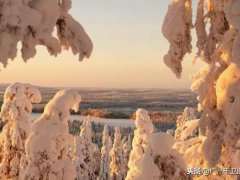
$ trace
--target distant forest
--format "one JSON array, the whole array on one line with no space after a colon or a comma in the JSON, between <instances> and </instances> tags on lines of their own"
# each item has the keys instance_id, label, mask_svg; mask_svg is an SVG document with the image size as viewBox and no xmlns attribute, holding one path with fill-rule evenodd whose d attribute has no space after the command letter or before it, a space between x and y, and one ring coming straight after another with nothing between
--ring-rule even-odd
<instances>
[{"instance_id":1,"label":"distant forest","mask_svg":"<svg viewBox=\"0 0 240 180\"><path fill-rule=\"evenodd\" d=\"M82 97L82 100L78 114L85 115L89 115L97 117L105 118L124 119L135 119L135 112L137 108L143 108L148 110L150 114L152 120L164 122L169 121L175 121L178 115L182 113L183 109L188 106L191 107L196 108L197 106L196 94L195 94L189 90L156 89L98 89L82 88L78 88L79 93ZM59 89L57 88L39 87L43 97L43 101L39 104L35 104L33 110L34 113L42 113L44 109L45 105L54 95ZM8 85L0 85L0 105L2 104L4 92L7 86Z\"/></svg>"}]
</instances>

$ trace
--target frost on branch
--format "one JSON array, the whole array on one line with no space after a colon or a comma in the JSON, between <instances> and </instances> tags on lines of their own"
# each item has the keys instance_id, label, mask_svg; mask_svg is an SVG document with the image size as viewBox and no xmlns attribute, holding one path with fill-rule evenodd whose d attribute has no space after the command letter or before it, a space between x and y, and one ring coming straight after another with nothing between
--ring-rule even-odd
<instances>
[{"instance_id":1,"label":"frost on branch","mask_svg":"<svg viewBox=\"0 0 240 180\"><path fill-rule=\"evenodd\" d=\"M19 173L19 169L21 168L23 160L25 156L25 147L24 145L27 138L29 136L31 123L29 117L32 111L32 103L39 103L42 99L40 91L36 88L29 84L14 83L7 88L4 95L4 101L1 110L1 118L3 121L7 121L7 123L4 127L0 135L0 177L6 179L18 179Z\"/></svg>"},{"instance_id":2,"label":"frost on branch","mask_svg":"<svg viewBox=\"0 0 240 180\"><path fill-rule=\"evenodd\" d=\"M81 131L79 136L75 137L74 150L74 155L73 162L75 166L77 174L77 179L80 180L84 179L93 180L95 179L95 166L96 162L94 160L94 145L92 142L92 138L91 123L89 118L85 118L81 127Z\"/></svg>"},{"instance_id":3,"label":"frost on branch","mask_svg":"<svg viewBox=\"0 0 240 180\"><path fill-rule=\"evenodd\" d=\"M199 104L198 109L201 113L201 117L199 121L200 134L205 137L202 140L202 149L204 156L204 160L207 160L209 166L215 167L223 157L232 163L233 158L226 155L227 153L234 157L238 150L240 134L239 117L238 109L240 108L239 98L240 88L240 62L240 15L239 11L240 7L240 2L237 0L231 0L227 1L223 0L199 0L198 3L195 27L197 34L197 49L198 47L197 59L200 59L206 63L205 67L197 73L192 76L194 82L191 89L198 94L198 98ZM179 31L183 28L180 26L175 26L175 31ZM176 6L173 11L177 11L180 9ZM182 51L186 49L185 47L181 47ZM176 62L174 66L179 66ZM178 3L181 1L173 1ZM206 8L204 10L204 4Z\"/></svg>"},{"instance_id":4,"label":"frost on branch","mask_svg":"<svg viewBox=\"0 0 240 180\"><path fill-rule=\"evenodd\" d=\"M32 126L31 132L27 140L25 145L26 149L26 167L24 167L21 174L21 178L29 180L42 180L61 179L74 180L76 176L75 168L71 163L68 157L69 146L73 141L73 137L69 134L68 129L67 121L70 117L69 109L72 109L77 112L81 98L77 91L71 90L63 90L58 92L57 92L53 99L49 101L44 110L44 113L36 120L34 122Z\"/></svg>"},{"instance_id":5,"label":"frost on branch","mask_svg":"<svg viewBox=\"0 0 240 180\"><path fill-rule=\"evenodd\" d=\"M174 0L176 1L172 1L168 8L168 11L165 17L162 29L163 34L168 41L169 41L170 45L168 52L164 57L164 61L167 67L169 67L178 78L182 77L181 76L182 70L182 62L183 58L186 53L190 53L192 48L191 41L192 16L192 4L191 0Z\"/></svg>"},{"instance_id":6,"label":"frost on branch","mask_svg":"<svg viewBox=\"0 0 240 180\"><path fill-rule=\"evenodd\" d=\"M85 57L89 57L91 53L93 46L91 41L81 25L71 17L71 16L68 12L71 7L71 0L54 0L50 1L46 0L15 0L10 2L7 0L2 0L0 6L0 13L1 19L0 23L1 27L0 32L0 62L6 67L8 63L8 59L12 59L16 58L18 49L16 44L21 43L21 52L23 60L26 61L36 55L36 46L41 45L45 46L50 54L56 56L62 51L62 47L72 49L73 54L79 54L79 59L81 60ZM54 37L54 29L57 28L57 37Z\"/></svg>"},{"instance_id":7,"label":"frost on branch","mask_svg":"<svg viewBox=\"0 0 240 180\"><path fill-rule=\"evenodd\" d=\"M123 150L121 138L120 130L117 126L115 129L114 137L114 141L113 146L110 152L110 156L111 160L110 165L110 171L111 179L114 180L124 180L124 173Z\"/></svg>"},{"instance_id":8,"label":"frost on branch","mask_svg":"<svg viewBox=\"0 0 240 180\"><path fill-rule=\"evenodd\" d=\"M136 118L135 123L137 128L134 132L134 136L132 144L133 148L130 154L129 164L128 162L129 169L126 180L143 180L147 179L151 180L166 179L171 179L176 180L180 179L184 180L191 179L187 175L185 171L185 165L182 157L177 151L172 148L174 141L171 135L164 133L154 133L154 127L152 121L151 121L147 111L143 109L138 109L136 113Z\"/></svg>"},{"instance_id":9,"label":"frost on branch","mask_svg":"<svg viewBox=\"0 0 240 180\"><path fill-rule=\"evenodd\" d=\"M110 139L109 135L108 126L106 125L105 124L104 128L102 140L101 157L100 171L99 180L109 180L111 179L110 172L110 166L109 168L110 162L110 155L109 153L111 148L110 145Z\"/></svg>"}]
</instances>

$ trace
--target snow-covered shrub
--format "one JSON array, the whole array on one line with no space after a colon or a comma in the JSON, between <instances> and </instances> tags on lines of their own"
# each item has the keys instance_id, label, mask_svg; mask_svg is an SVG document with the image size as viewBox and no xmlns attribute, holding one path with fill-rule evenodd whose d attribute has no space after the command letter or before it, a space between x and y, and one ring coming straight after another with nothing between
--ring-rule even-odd
<instances>
[{"instance_id":1,"label":"snow-covered shrub","mask_svg":"<svg viewBox=\"0 0 240 180\"><path fill-rule=\"evenodd\" d=\"M75 166L77 174L77 179L79 180L86 179L91 180L95 180L95 169L94 152L95 147L93 143L92 144L92 139L91 122L89 118L85 118L81 127L80 135L75 137L74 148L74 155L73 162Z\"/></svg>"},{"instance_id":2,"label":"snow-covered shrub","mask_svg":"<svg viewBox=\"0 0 240 180\"><path fill-rule=\"evenodd\" d=\"M127 175L128 170L129 170L128 166L129 156L130 158L130 153L132 149L132 142L131 135L127 135L129 136L125 136L122 140L123 152L123 160L124 168L123 166L124 176L124 180Z\"/></svg>"},{"instance_id":3,"label":"snow-covered shrub","mask_svg":"<svg viewBox=\"0 0 240 180\"><path fill-rule=\"evenodd\" d=\"M50 55L57 56L62 50L71 48L74 55L79 53L79 60L81 60L85 57L89 57L92 50L92 42L80 24L68 13L71 7L72 0L13 0L10 4L8 0L1 0L0 7L1 20L0 24L1 28L0 33L0 62L6 67L8 59L14 59L17 55L17 44L21 42L21 52L23 60L26 61L36 55L36 45L42 45L46 47ZM57 32L57 38L53 35L55 29Z\"/></svg>"},{"instance_id":4,"label":"snow-covered shrub","mask_svg":"<svg viewBox=\"0 0 240 180\"><path fill-rule=\"evenodd\" d=\"M114 142L111 150L110 153L111 160L110 165L110 169L111 179L114 180L124 180L124 168L123 153L123 149L121 139L120 129L117 126L115 129L114 138Z\"/></svg>"},{"instance_id":5,"label":"snow-covered shrub","mask_svg":"<svg viewBox=\"0 0 240 180\"><path fill-rule=\"evenodd\" d=\"M134 136L132 144L133 148L130 154L129 164L128 162L129 169L126 180L143 180L147 179L151 180L166 179L170 179L177 180L181 179L183 180L190 179L187 175L185 165L183 160L180 154L176 150L172 149L173 144L174 140L172 136L168 134L160 132L161 133L154 133L154 127L152 122L149 116L147 111L143 109L138 109L136 113L136 118L135 123L137 128L134 133Z\"/></svg>"},{"instance_id":6,"label":"snow-covered shrub","mask_svg":"<svg viewBox=\"0 0 240 180\"><path fill-rule=\"evenodd\" d=\"M1 119L7 122L2 131L0 135L0 179L18 179L19 175L19 171L21 167L23 159L25 158L25 142L28 136L29 136L31 123L29 117L32 111L32 103L39 103L42 99L40 91L36 88L29 84L14 83L7 88L4 95L4 101L1 110Z\"/></svg>"},{"instance_id":7,"label":"snow-covered shrub","mask_svg":"<svg viewBox=\"0 0 240 180\"><path fill-rule=\"evenodd\" d=\"M110 143L110 139L108 130L108 126L106 125L105 124L104 128L102 140L101 157L100 171L99 180L109 180L111 179L110 172Z\"/></svg>"},{"instance_id":8,"label":"snow-covered shrub","mask_svg":"<svg viewBox=\"0 0 240 180\"><path fill-rule=\"evenodd\" d=\"M27 139L25 147L26 147L26 167L24 167L21 176L22 179L31 180L42 180L61 179L74 180L76 176L75 168L71 163L68 157L67 157L69 149L69 144L72 144L74 138L69 133L67 123L70 117L69 109L73 109L74 111L78 111L79 105L81 98L77 91L73 90L63 90L58 92L49 102L46 106L42 115L38 119L34 121L29 137Z\"/></svg>"},{"instance_id":9,"label":"snow-covered shrub","mask_svg":"<svg viewBox=\"0 0 240 180\"><path fill-rule=\"evenodd\" d=\"M197 45L198 51L196 60L200 58L206 65L200 71L192 76L193 81L192 88L198 95L198 99L199 103L198 108L202 114L199 123L200 133L204 136L203 145L204 158L207 160L210 167L214 167L219 161L223 154L227 151L234 155L238 148L238 143L240 136L240 118L238 110L240 107L240 93L239 89L240 85L240 16L239 12L240 5L240 0L198 0L196 23L194 27L197 34ZM163 34L170 43L170 50L164 59L167 64L179 78L181 70L181 62L185 53L190 52L191 42L191 34L189 29L191 22L191 10L192 12L191 0L180 0L172 2L169 6L168 12L163 23ZM228 162L232 161L231 157ZM169 57L173 57L168 61Z\"/></svg>"}]
</instances>

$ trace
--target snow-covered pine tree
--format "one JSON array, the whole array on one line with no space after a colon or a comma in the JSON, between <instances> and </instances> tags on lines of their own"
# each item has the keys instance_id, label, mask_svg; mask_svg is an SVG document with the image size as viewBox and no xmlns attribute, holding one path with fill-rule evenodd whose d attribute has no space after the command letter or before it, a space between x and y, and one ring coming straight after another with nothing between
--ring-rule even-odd
<instances>
[{"instance_id":1,"label":"snow-covered pine tree","mask_svg":"<svg viewBox=\"0 0 240 180\"><path fill-rule=\"evenodd\" d=\"M180 154L176 150L172 149L172 147L174 140L172 136L168 134L164 133L154 133L154 127L152 122L149 116L147 111L143 109L138 109L136 113L136 118L135 122L136 126L136 130L134 132L134 136L132 144L133 148L130 154L129 164L128 162L129 169L126 180L143 180L147 179L152 180L166 179L179 180L185 180L190 179L187 175L185 165L183 160Z\"/></svg>"},{"instance_id":2,"label":"snow-covered pine tree","mask_svg":"<svg viewBox=\"0 0 240 180\"><path fill-rule=\"evenodd\" d=\"M110 138L108 129L108 125L105 125L104 128L102 140L101 157L100 171L99 180L111 180L110 171L110 142Z\"/></svg>"},{"instance_id":3,"label":"snow-covered pine tree","mask_svg":"<svg viewBox=\"0 0 240 180\"><path fill-rule=\"evenodd\" d=\"M100 173L101 157L101 152L98 146L98 144L93 143L93 154L94 164L94 168L95 180L97 176L98 178Z\"/></svg>"},{"instance_id":4,"label":"snow-covered pine tree","mask_svg":"<svg viewBox=\"0 0 240 180\"><path fill-rule=\"evenodd\" d=\"M121 139L121 135L120 130L117 126L115 129L114 137L114 141L113 146L110 152L111 161L110 164L110 169L111 179L114 180L124 180L124 171L123 153L123 149Z\"/></svg>"},{"instance_id":5,"label":"snow-covered pine tree","mask_svg":"<svg viewBox=\"0 0 240 180\"><path fill-rule=\"evenodd\" d=\"M32 126L31 132L27 140L25 145L26 149L26 159L27 163L21 174L21 179L30 180L46 180L59 179L74 180L76 176L75 168L71 163L68 157L69 145L72 143L73 139L72 135L69 134L68 123L69 118L70 120L70 114L69 110L72 109L76 112L78 111L81 98L77 91L73 90L63 90L58 92L57 92L55 96L49 101L45 107L43 114L36 120L34 122Z\"/></svg>"},{"instance_id":6,"label":"snow-covered pine tree","mask_svg":"<svg viewBox=\"0 0 240 180\"><path fill-rule=\"evenodd\" d=\"M94 145L92 141L92 137L91 122L89 118L85 118L81 127L80 135L75 138L74 155L73 162L75 166L77 174L77 179L79 180L86 179L91 180L95 180L95 163L93 155L94 153Z\"/></svg>"},{"instance_id":7,"label":"snow-covered pine tree","mask_svg":"<svg viewBox=\"0 0 240 180\"><path fill-rule=\"evenodd\" d=\"M62 50L71 48L74 55L79 53L79 60L81 60L85 57L89 57L91 53L93 45L90 39L82 27L69 13L71 6L72 0L26 0L22 1L16 0L9 2L9 0L1 0L0 8L1 20L0 24L1 28L0 33L0 62L6 67L8 59L14 59L17 55L17 45L19 42L22 44L21 53L23 60L26 61L36 55L36 45L42 45L46 47L50 55L57 56ZM54 29L56 29L57 37L54 37Z\"/></svg>"},{"instance_id":8,"label":"snow-covered pine tree","mask_svg":"<svg viewBox=\"0 0 240 180\"><path fill-rule=\"evenodd\" d=\"M23 162L23 159L25 159L25 142L28 136L29 136L31 123L29 117L32 111L32 103L39 103L42 99L40 91L36 88L29 84L14 83L7 88L4 95L4 99L3 104L1 110L1 117L2 121L6 121L8 123L4 127L0 135L0 179L14 179L12 180L18 179L19 175L19 171Z\"/></svg>"},{"instance_id":9,"label":"snow-covered pine tree","mask_svg":"<svg viewBox=\"0 0 240 180\"><path fill-rule=\"evenodd\" d=\"M197 36L197 45L198 50L196 60L199 59L207 64L200 71L192 76L193 81L192 90L197 92L199 104L198 109L202 114L199 123L200 133L206 137L203 143L203 150L205 157L208 162L209 166L214 167L218 162L223 152L234 155L238 148L238 143L240 136L240 118L238 110L240 107L240 95L239 91L240 81L240 16L239 12L240 6L240 0L198 0L195 26L192 25L192 0L180 0L172 2L169 6L162 28L163 34L170 43L168 54L164 57L164 61L168 67L170 67L177 77L181 77L182 67L181 63L186 53L190 53L192 48L191 28L195 28Z\"/></svg>"},{"instance_id":10,"label":"snow-covered pine tree","mask_svg":"<svg viewBox=\"0 0 240 180\"><path fill-rule=\"evenodd\" d=\"M177 128L176 128L174 136L175 141L179 141L184 140L181 138L183 130L186 128L185 123L190 120L194 120L198 118L196 117L194 109L189 107L186 107L183 112L182 115L181 115L177 118L176 125Z\"/></svg>"},{"instance_id":11,"label":"snow-covered pine tree","mask_svg":"<svg viewBox=\"0 0 240 180\"><path fill-rule=\"evenodd\" d=\"M123 166L124 170L123 168L124 174L124 180L127 175L128 170L129 170L128 166L129 156L130 158L130 153L132 148L132 144L131 135L127 135L129 136L125 136L122 141L123 151L123 160L124 168Z\"/></svg>"},{"instance_id":12,"label":"snow-covered pine tree","mask_svg":"<svg viewBox=\"0 0 240 180\"><path fill-rule=\"evenodd\" d=\"M111 150L113 146L113 144L112 139L110 135L109 138L109 146Z\"/></svg>"}]
</instances>

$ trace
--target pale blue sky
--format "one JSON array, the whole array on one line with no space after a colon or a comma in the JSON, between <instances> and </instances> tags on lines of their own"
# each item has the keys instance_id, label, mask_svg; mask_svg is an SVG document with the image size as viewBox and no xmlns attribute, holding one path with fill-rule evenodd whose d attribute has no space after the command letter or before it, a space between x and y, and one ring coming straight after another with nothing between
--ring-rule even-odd
<instances>
[{"instance_id":1,"label":"pale blue sky","mask_svg":"<svg viewBox=\"0 0 240 180\"><path fill-rule=\"evenodd\" d=\"M44 48L38 48L38 55L27 63L23 63L19 57L15 62L11 62L7 69L2 70L0 77L0 82L7 83L18 81L31 83L39 85L48 86L106 87L121 88L189 88L190 84L189 75L197 70L198 66L191 66L193 56L186 56L184 65L185 69L181 80L176 79L170 70L164 65L162 60L164 55L168 49L168 42L162 37L161 28L165 14L167 11L167 6L170 1L166 0L73 0L71 14L82 24L94 43L94 48L92 56L88 59L82 62L78 62L77 57L71 55L71 52L65 52L56 58L49 56Z\"/></svg>"}]
</instances>

